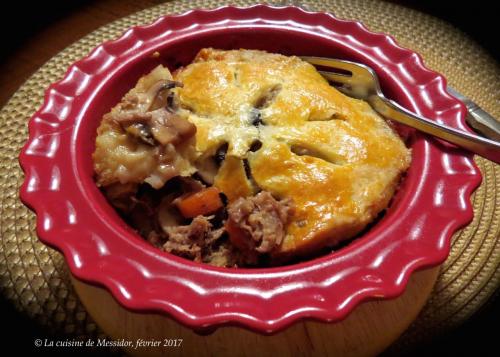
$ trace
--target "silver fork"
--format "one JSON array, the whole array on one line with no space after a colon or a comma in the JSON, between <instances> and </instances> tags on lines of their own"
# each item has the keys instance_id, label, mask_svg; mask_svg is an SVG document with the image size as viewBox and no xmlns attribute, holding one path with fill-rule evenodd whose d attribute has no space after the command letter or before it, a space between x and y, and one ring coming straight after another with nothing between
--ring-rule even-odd
<instances>
[{"instance_id":1,"label":"silver fork","mask_svg":"<svg viewBox=\"0 0 500 357\"><path fill-rule=\"evenodd\" d=\"M473 152L500 165L500 142L495 140L483 137L449 127L416 114L404 108L397 103L385 97L381 90L378 78L373 69L365 65L348 61L321 57L303 56L302 59L314 65L331 68L338 72L318 71L338 89L345 94L352 97L365 100L379 113L385 117L439 138ZM494 118L490 117L490 122L493 126L489 128L495 133Z\"/></svg>"}]
</instances>

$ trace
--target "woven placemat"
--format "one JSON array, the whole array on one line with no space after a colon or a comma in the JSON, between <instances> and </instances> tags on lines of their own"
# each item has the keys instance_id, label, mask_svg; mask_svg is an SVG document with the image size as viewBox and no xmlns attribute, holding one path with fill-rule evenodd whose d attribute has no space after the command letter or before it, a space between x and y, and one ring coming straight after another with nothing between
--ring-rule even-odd
<instances>
[{"instance_id":1,"label":"woven placemat","mask_svg":"<svg viewBox=\"0 0 500 357\"><path fill-rule=\"evenodd\" d=\"M20 311L55 333L67 334L72 337L93 338L101 336L101 332L86 312L75 293L69 279L69 274L61 254L39 243L35 233L35 216L18 200L18 190L23 178L17 159L19 151L27 137L27 120L42 103L45 88L51 83L61 78L70 64L87 54L93 47L106 40L116 38L130 26L149 23L161 15L182 12L194 7L211 8L221 5L222 1L197 0L193 1L172 1L137 13L104 26L70 46L46 63L16 92L0 113L0 193L1 197L0 218L0 293ZM500 166L480 158L475 158L485 179L473 197L475 217L473 222L454 236L451 254L443 266L432 296L416 321L396 344L397 348L407 348L459 325L473 314L495 293L500 283ZM500 72L497 65L485 52L462 33L449 25L429 16L392 4L377 1L345 0L320 1L313 0L300 2L309 10L328 11L341 18L360 20L371 30L392 34L402 46L412 49L421 54L427 66L445 75L453 87L471 98L496 117L500 117L499 92ZM251 5L255 1L239 0L231 3L240 6ZM271 1L272 5L282 1Z\"/></svg>"}]
</instances>

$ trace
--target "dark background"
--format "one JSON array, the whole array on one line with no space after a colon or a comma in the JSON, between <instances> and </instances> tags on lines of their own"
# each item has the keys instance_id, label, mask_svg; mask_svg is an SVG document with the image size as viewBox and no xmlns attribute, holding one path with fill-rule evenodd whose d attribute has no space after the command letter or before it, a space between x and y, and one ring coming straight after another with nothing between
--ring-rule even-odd
<instances>
[{"instance_id":1,"label":"dark background","mask_svg":"<svg viewBox=\"0 0 500 357\"><path fill-rule=\"evenodd\" d=\"M54 50L62 50L67 43L52 44L46 53L39 54L37 58L30 57L29 49L44 32L50 31L64 23L65 19L77 16L93 7L104 7L103 3L110 3L118 1L94 1L75 0L71 1L9 2L9 9L3 8L0 17L0 35L2 39L0 49L0 83L5 90L0 95L0 105L3 105L10 96L38 66L53 56ZM500 299L493 299L460 328L436 339L430 344L420 346L408 356L440 356L444 355L459 356L467 355L488 356L499 356L498 343L500 336ZM393 2L405 5L448 21L466 33L482 46L498 61L500 52L498 34L500 34L498 13L493 1L474 1L470 2L425 0L394 0ZM3 349L15 350L16 354L31 355L36 351L39 356L43 350L33 347L34 338L54 337L34 322L16 311L0 294L0 315L3 322ZM123 10L117 15L122 16L155 4L162 1L137 1L124 1ZM103 15L88 25L88 32L112 20L115 13L108 16ZM82 34L75 32L61 33L61 39L77 41ZM70 355L77 356L89 354L90 350L76 349ZM44 350L52 356L56 355L57 349ZM64 348L64 355L68 355L69 350Z\"/></svg>"},{"instance_id":2,"label":"dark background","mask_svg":"<svg viewBox=\"0 0 500 357\"><path fill-rule=\"evenodd\" d=\"M34 35L56 22L79 11L88 11L88 8L100 3L100 1L83 0L58 1L9 2L9 10L3 9L0 15L0 28L3 34L9 34L8 36L2 35L2 44L0 48L0 62L25 43L30 41ZM438 0L386 0L389 2L401 4L435 16L451 23L465 32L485 48L498 61L500 53L499 38L499 20L497 6L494 6L495 1L487 0L477 0L470 2ZM126 1L124 14L163 2L158 0ZM101 3L115 3L120 1L101 1Z\"/></svg>"}]
</instances>

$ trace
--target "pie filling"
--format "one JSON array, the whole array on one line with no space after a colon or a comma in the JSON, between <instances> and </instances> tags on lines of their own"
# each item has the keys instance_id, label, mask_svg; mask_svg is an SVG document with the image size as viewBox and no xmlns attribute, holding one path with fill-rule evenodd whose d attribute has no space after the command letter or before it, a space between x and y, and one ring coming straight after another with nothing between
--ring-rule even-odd
<instances>
[{"instance_id":1,"label":"pie filling","mask_svg":"<svg viewBox=\"0 0 500 357\"><path fill-rule=\"evenodd\" d=\"M410 151L386 121L375 113L367 103L343 95L334 88L309 64L298 58L252 50L226 50L202 49L191 64L172 73L161 65L143 77L103 119L99 127L93 157L97 183L109 201L138 233L153 245L167 252L196 261L226 267L276 265L335 246L359 233L386 208L411 160Z\"/></svg>"}]
</instances>

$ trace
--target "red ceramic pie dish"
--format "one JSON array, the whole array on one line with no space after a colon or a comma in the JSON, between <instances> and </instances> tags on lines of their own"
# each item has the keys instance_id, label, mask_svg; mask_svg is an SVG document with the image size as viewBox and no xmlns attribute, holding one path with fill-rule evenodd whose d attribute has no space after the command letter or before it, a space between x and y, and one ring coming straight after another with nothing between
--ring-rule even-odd
<instances>
[{"instance_id":1,"label":"red ceramic pie dish","mask_svg":"<svg viewBox=\"0 0 500 357\"><path fill-rule=\"evenodd\" d=\"M157 250L142 239L124 223L94 183L92 158L97 128L103 115L111 109L139 78L161 62L172 69L190 62L199 49L206 47L259 49L291 55L312 55L349 59L369 65L378 73L385 93L407 108L435 120L463 130L469 130L464 123L465 106L446 92L446 82L442 76L425 68L419 55L400 47L387 35L370 32L361 23L340 20L328 14L308 12L292 7L278 8L259 5L247 8L225 7L213 10L195 10L182 15L162 17L150 25L130 28L119 39L101 44L87 57L73 64L62 79L47 89L44 104L29 121L29 138L20 155L20 162L26 176L20 192L22 201L37 213L37 233L42 241L63 253L74 276L86 282L107 288L122 305L132 310L163 313L197 330L228 324L239 325L264 333L277 332L299 319L311 318L323 321L340 321L362 301L377 298L392 298L402 294L412 271L441 264L448 255L452 233L472 219L470 195L480 182L481 176L470 154L411 130L403 131L412 150L412 164L385 216L370 229L347 246L327 255L298 264L276 268L228 269L195 263Z\"/></svg>"}]
</instances>

